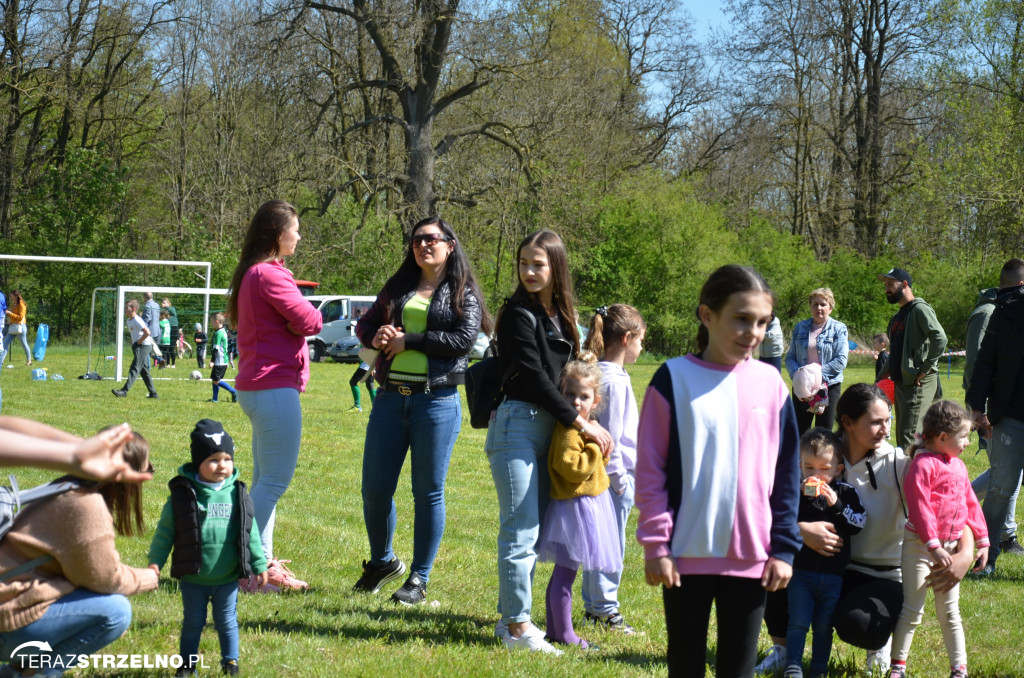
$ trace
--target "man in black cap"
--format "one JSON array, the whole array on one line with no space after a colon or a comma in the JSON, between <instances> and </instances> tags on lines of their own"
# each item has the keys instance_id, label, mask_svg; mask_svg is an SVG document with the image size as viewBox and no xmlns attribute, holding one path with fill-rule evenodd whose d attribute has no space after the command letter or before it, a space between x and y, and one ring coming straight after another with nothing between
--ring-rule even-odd
<instances>
[{"instance_id":1,"label":"man in black cap","mask_svg":"<svg viewBox=\"0 0 1024 678\"><path fill-rule=\"evenodd\" d=\"M908 272L899 268L892 268L888 272L878 275L878 279L884 282L887 302L898 305L899 309L890 321L887 332L890 338L890 355L886 366L882 368L879 378L890 376L895 384L896 445L908 449L914 441L914 435L920 428L924 414L938 393L938 362L946 347L946 336L931 306L923 300L915 297L912 291L912 278Z\"/></svg>"}]
</instances>

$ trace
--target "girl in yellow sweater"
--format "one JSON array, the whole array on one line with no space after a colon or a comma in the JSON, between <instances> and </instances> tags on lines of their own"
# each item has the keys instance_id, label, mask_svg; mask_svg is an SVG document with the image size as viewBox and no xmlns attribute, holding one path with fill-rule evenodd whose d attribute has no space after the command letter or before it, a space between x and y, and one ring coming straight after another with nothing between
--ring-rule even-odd
<instances>
[{"instance_id":1,"label":"girl in yellow sweater","mask_svg":"<svg viewBox=\"0 0 1024 678\"><path fill-rule=\"evenodd\" d=\"M31 354L27 339L27 325L26 321L27 307L18 290L12 290L10 294L9 309L6 313L7 325L7 331L3 339L3 352L0 356L0 363L9 350L11 344L16 336L19 337L26 357L26 365L31 365Z\"/></svg>"},{"instance_id":2,"label":"girl in yellow sweater","mask_svg":"<svg viewBox=\"0 0 1024 678\"><path fill-rule=\"evenodd\" d=\"M591 571L614 572L620 567L618 534L614 509L608 492L609 478L606 472L607 458L595 442L587 442L577 429L556 422L548 453L551 501L548 506L541 534L538 555L541 560L554 561L555 567L546 592L547 637L548 642L588 647L588 643L575 634L572 623L572 587L580 567ZM584 419L590 420L600 402L599 393L602 373L593 354L586 351L564 368L561 381L562 394Z\"/></svg>"}]
</instances>

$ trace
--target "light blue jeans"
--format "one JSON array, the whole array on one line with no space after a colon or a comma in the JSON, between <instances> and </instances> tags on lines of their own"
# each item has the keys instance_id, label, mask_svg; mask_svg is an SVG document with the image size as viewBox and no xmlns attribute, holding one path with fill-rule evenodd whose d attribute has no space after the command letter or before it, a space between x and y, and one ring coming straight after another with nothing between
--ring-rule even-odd
<instances>
[{"instance_id":1,"label":"light blue jeans","mask_svg":"<svg viewBox=\"0 0 1024 678\"><path fill-rule=\"evenodd\" d=\"M498 408L488 427L485 447L497 493L499 505L498 563L499 589L498 611L505 623L529 622L532 605L532 584L536 558L535 546L540 532L540 526L550 498L550 479L547 466L547 458L554 421L550 414L533 403L507 399Z\"/></svg>"},{"instance_id":2,"label":"light blue jeans","mask_svg":"<svg viewBox=\"0 0 1024 678\"><path fill-rule=\"evenodd\" d=\"M50 652L39 652L37 648L23 648L17 655L23 659L30 654L43 654L48 656L23 661L26 667L52 666L59 669L44 675L61 675L64 669L75 666L78 655L97 653L122 635L129 627L132 615L131 606L127 598L119 594L100 594L80 588L50 604L41 618L19 629L0 634L0 657L4 661L10 661L12 651L28 641L48 642L52 648Z\"/></svg>"},{"instance_id":3,"label":"light blue jeans","mask_svg":"<svg viewBox=\"0 0 1024 678\"><path fill-rule=\"evenodd\" d=\"M994 565L1000 552L998 536L1005 522L1010 499L1019 486L1021 475L1024 470L1024 423L1005 416L993 428L990 449L990 470L988 488L983 507L983 511L991 543L988 561Z\"/></svg>"},{"instance_id":4,"label":"light blue jeans","mask_svg":"<svg viewBox=\"0 0 1024 678\"><path fill-rule=\"evenodd\" d=\"M414 501L414 534L411 570L427 583L444 532L446 515L444 491L451 454L461 426L461 404L457 387L442 387L429 392L404 395L395 391L378 390L370 414L364 446L362 477L363 514L370 546L371 564L385 564L394 558L393 540L397 519L394 497L407 453L411 455L411 482Z\"/></svg>"},{"instance_id":5,"label":"light blue jeans","mask_svg":"<svg viewBox=\"0 0 1024 678\"><path fill-rule=\"evenodd\" d=\"M9 333L4 336L3 341L3 356L0 356L0 360L6 356L9 351L10 346L16 337L20 337L20 341L26 357L26 361L30 362L32 358L31 351L27 340L28 332L26 325L26 330L17 335L14 335ZM8 333L11 326L7 326Z\"/></svg>"},{"instance_id":6,"label":"light blue jeans","mask_svg":"<svg viewBox=\"0 0 1024 678\"><path fill-rule=\"evenodd\" d=\"M1017 528L1015 517L1017 499L1020 488L1020 479L1018 479L1017 487L1013 492L1009 501L1005 521L998 538L1001 542L1016 536ZM990 470L987 469L972 481L972 487L979 501L983 501L987 494ZM990 443L979 436L979 447L985 451L991 463ZM995 539L996 535L990 534L990 539Z\"/></svg>"},{"instance_id":7,"label":"light blue jeans","mask_svg":"<svg viewBox=\"0 0 1024 678\"><path fill-rule=\"evenodd\" d=\"M208 605L212 603L213 619L218 636L222 665L231 660L237 661L239 656L239 639L236 608L237 607L238 583L235 579L219 586L199 584L182 580L180 585L183 607L183 621L179 646L179 653L182 657L184 666L189 667L196 665L201 635L206 623Z\"/></svg>"},{"instance_id":8,"label":"light blue jeans","mask_svg":"<svg viewBox=\"0 0 1024 678\"><path fill-rule=\"evenodd\" d=\"M288 487L296 469L302 434L302 415L298 390L293 388L280 388L256 391L238 391L238 400L241 407L250 420L253 430L252 442L253 462L253 473L250 493L254 506L254 515L261 537L262 546L268 562L273 559L273 535L277 503Z\"/></svg>"},{"instance_id":9,"label":"light blue jeans","mask_svg":"<svg viewBox=\"0 0 1024 678\"><path fill-rule=\"evenodd\" d=\"M611 573L596 571L583 571L581 590L585 611L604 618L614 615L620 609L617 593L621 581L622 569L617 572ZM616 493L612 488L608 489L614 506L620 541L620 560L624 558L626 545L626 529L629 513L634 504L635 478L628 473L624 476L625 486L621 495Z\"/></svg>"}]
</instances>

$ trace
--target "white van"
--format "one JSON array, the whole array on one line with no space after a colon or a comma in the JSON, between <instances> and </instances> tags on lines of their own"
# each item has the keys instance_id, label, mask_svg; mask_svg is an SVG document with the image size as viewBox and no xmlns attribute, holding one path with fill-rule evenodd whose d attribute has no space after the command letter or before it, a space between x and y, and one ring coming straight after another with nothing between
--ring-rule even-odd
<instances>
[{"instance_id":1,"label":"white van","mask_svg":"<svg viewBox=\"0 0 1024 678\"><path fill-rule=\"evenodd\" d=\"M373 296L342 295L316 295L306 297L314 307L321 313L323 324L321 332L317 335L306 337L311 362L320 362L327 353L327 348L343 337L353 336L355 323L372 305L377 298Z\"/></svg>"}]
</instances>

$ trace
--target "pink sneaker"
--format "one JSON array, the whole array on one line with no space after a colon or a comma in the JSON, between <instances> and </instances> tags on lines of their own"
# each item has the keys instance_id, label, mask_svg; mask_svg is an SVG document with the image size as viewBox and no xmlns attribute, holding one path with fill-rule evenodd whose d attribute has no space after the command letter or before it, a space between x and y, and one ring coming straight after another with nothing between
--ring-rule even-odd
<instances>
[{"instance_id":1,"label":"pink sneaker","mask_svg":"<svg viewBox=\"0 0 1024 678\"><path fill-rule=\"evenodd\" d=\"M269 583L274 585L284 590L309 590L309 585L307 582L297 579L285 564L291 562L290 560L275 560L268 562Z\"/></svg>"},{"instance_id":2,"label":"pink sneaker","mask_svg":"<svg viewBox=\"0 0 1024 678\"><path fill-rule=\"evenodd\" d=\"M255 576L239 579L239 590L244 593L280 593L280 588L272 584L259 585L257 576Z\"/></svg>"}]
</instances>

